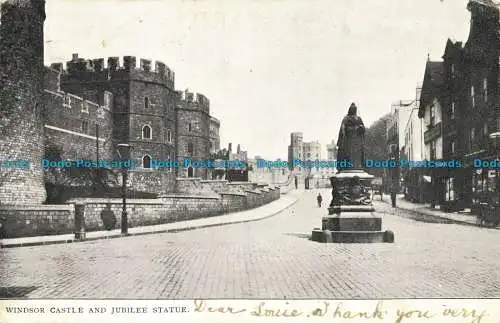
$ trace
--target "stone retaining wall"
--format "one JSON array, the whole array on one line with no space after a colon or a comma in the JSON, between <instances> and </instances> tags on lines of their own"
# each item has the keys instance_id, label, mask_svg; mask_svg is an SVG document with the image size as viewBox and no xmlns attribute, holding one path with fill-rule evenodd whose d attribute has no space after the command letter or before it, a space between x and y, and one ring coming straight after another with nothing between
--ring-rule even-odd
<instances>
[{"instance_id":1,"label":"stone retaining wall","mask_svg":"<svg viewBox=\"0 0 500 323\"><path fill-rule=\"evenodd\" d=\"M75 211L73 205L2 205L0 208L0 238L11 237L18 237L42 235L49 235L62 234L72 232L74 227Z\"/></svg>"},{"instance_id":2,"label":"stone retaining wall","mask_svg":"<svg viewBox=\"0 0 500 323\"><path fill-rule=\"evenodd\" d=\"M280 188L268 187L266 192L262 191L263 186L258 188L256 184L248 183L240 185L236 183L230 185L221 181L205 181L201 183L197 178L198 187L204 187L205 190L198 189L198 193L207 192L211 194L203 195L184 194L178 193L155 199L127 199L127 210L129 227L161 224L213 216L255 208L278 199L280 195ZM114 228L117 229L121 227L122 200L115 198L79 198L70 200L68 205L0 206L0 234L5 235L0 238L10 238L41 235L66 234L75 232L75 204L84 204L85 230L90 231L105 230L106 211L114 220ZM215 192L212 187L222 192L219 194ZM183 180L183 184L194 182ZM257 188L252 190L246 190L254 186Z\"/></svg>"}]
</instances>

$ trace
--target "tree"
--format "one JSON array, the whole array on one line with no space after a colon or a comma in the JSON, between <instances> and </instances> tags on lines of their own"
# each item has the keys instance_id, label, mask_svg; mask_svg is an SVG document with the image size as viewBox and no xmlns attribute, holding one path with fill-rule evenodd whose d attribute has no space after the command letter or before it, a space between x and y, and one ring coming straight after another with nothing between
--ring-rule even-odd
<instances>
[{"instance_id":1,"label":"tree","mask_svg":"<svg viewBox=\"0 0 500 323\"><path fill-rule=\"evenodd\" d=\"M104 192L110 191L112 187L118 185L118 178L119 174L111 169L102 167L97 168L77 167L75 161L67 161L72 166L66 167L50 167L45 169L45 173L47 193L47 203L60 203L64 201L64 192L70 188L78 187L82 189L90 191L91 195L97 195ZM63 149L57 145L49 144L45 150L45 159L54 162L59 162L63 161Z\"/></svg>"},{"instance_id":2,"label":"tree","mask_svg":"<svg viewBox=\"0 0 500 323\"><path fill-rule=\"evenodd\" d=\"M386 143L386 131L387 123L391 116L390 113L383 116L372 124L365 132L365 159L383 160L388 158ZM368 169L369 173L377 177L382 177L384 174L384 169L378 168Z\"/></svg>"}]
</instances>

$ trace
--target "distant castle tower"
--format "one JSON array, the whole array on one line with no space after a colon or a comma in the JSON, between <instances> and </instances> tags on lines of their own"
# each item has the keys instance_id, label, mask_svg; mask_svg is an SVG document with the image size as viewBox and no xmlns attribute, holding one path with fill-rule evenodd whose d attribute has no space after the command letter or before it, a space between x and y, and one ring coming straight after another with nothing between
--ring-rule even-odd
<instances>
[{"instance_id":1,"label":"distant castle tower","mask_svg":"<svg viewBox=\"0 0 500 323\"><path fill-rule=\"evenodd\" d=\"M40 166L40 160L44 153L43 135L42 106L43 77L44 67L44 49L43 30L45 18L45 0L8 0L1 4L0 48L0 160L29 160L29 168L0 169L0 203L11 204L38 204L45 201L46 195L43 178L43 171Z\"/></svg>"}]
</instances>

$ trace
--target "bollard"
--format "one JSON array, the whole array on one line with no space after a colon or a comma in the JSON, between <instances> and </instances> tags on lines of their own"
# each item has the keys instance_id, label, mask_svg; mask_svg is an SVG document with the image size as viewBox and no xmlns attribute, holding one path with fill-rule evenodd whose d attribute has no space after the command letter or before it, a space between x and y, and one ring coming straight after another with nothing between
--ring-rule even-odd
<instances>
[{"instance_id":1,"label":"bollard","mask_svg":"<svg viewBox=\"0 0 500 323\"><path fill-rule=\"evenodd\" d=\"M79 204L75 204L75 233L74 231L75 236L75 240L79 240L82 241L86 239L85 224L85 204L81 203L77 203Z\"/></svg>"}]
</instances>

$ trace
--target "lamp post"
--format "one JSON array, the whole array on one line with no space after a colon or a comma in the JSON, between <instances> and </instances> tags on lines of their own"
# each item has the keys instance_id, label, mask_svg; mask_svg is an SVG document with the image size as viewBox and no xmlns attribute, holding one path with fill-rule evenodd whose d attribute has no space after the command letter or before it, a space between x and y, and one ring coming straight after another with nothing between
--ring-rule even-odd
<instances>
[{"instance_id":1,"label":"lamp post","mask_svg":"<svg viewBox=\"0 0 500 323\"><path fill-rule=\"evenodd\" d=\"M125 235L128 234L128 216L126 208L126 196L127 190L128 168L123 164L121 165L122 177L122 206L121 229L121 233ZM117 145L118 153L120 158L122 162L127 162L130 158L130 153L132 148L129 144L123 143Z\"/></svg>"}]
</instances>

